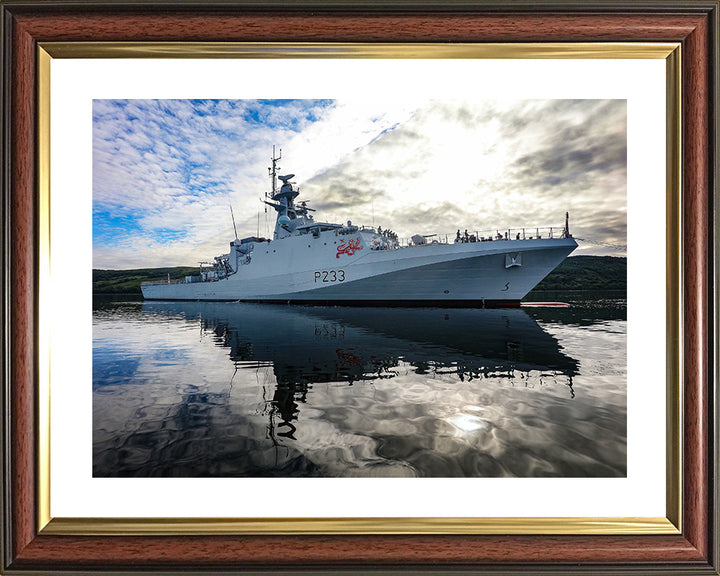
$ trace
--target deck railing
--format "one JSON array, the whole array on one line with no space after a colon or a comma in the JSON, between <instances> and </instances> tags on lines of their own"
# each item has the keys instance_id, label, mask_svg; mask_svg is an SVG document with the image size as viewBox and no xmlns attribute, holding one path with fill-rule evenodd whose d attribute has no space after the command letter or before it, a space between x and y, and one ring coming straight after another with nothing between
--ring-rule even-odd
<instances>
[{"instance_id":1,"label":"deck railing","mask_svg":"<svg viewBox=\"0 0 720 576\"><path fill-rule=\"evenodd\" d=\"M464 229L460 231L460 242L506 241L557 238L561 238L565 237L565 226L551 226L553 227L511 228L480 231L467 229L467 238ZM443 244L456 242L457 232L446 234L421 235L425 237L427 243L438 242ZM410 246L415 245L412 238L398 238L398 242L400 246Z\"/></svg>"}]
</instances>

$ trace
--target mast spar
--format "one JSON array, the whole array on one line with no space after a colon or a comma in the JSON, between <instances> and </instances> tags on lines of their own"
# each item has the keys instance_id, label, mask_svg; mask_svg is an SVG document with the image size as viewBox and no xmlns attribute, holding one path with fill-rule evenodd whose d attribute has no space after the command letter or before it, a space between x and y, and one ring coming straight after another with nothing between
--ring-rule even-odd
<instances>
[{"instance_id":1,"label":"mast spar","mask_svg":"<svg viewBox=\"0 0 720 576\"><path fill-rule=\"evenodd\" d=\"M276 162L282 158L282 149L280 149L279 154L276 158L275 153L275 147L273 144L273 151L271 159L272 163L272 167L268 168L269 175L271 178L271 190L270 194L266 193L266 199L268 198L273 199L277 191L277 172L279 168ZM267 204L264 211L267 213Z\"/></svg>"}]
</instances>

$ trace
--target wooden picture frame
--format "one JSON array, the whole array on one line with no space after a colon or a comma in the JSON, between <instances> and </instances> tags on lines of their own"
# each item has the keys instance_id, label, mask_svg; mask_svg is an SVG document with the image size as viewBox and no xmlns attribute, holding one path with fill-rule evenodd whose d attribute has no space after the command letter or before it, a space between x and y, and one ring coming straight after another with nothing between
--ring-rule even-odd
<instances>
[{"instance_id":1,"label":"wooden picture frame","mask_svg":"<svg viewBox=\"0 0 720 576\"><path fill-rule=\"evenodd\" d=\"M717 405L717 298L716 257L718 1L685 1L584 4L570 2L508 3L391 3L187 2L12 1L2 2L3 280L3 539L2 569L9 574L74 571L251 572L329 571L436 572L699 573L718 574ZM235 534L232 529L198 532L196 526L177 523L171 530L144 530L142 522L106 526L92 534L66 526L50 530L43 520L48 495L41 487L44 465L40 456L47 438L42 411L38 302L42 254L41 189L47 170L40 150L48 146L44 113L38 90L45 44L60 43L69 51L84 42L261 43L283 41L282 30L292 30L293 41L307 43L556 43L603 42L680 44L680 137L674 157L681 158L680 166L669 164L668 180L678 179L681 205L668 217L679 221L682 252L674 255L679 265L680 292L669 286L671 316L679 318L679 341L668 344L680 360L674 368L681 392L677 405L682 435L668 435L668 454L683 453L677 484L667 488L680 499L668 498L668 520L680 529L626 533L525 533L521 526L504 525L482 531L409 529L344 531L340 529L275 531L267 528Z\"/></svg>"}]
</instances>

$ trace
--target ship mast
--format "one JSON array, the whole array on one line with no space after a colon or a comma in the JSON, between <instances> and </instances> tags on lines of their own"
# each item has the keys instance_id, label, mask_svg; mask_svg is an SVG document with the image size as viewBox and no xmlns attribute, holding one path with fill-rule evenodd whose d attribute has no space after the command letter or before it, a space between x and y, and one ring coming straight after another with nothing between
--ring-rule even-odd
<instances>
[{"instance_id":1,"label":"ship mast","mask_svg":"<svg viewBox=\"0 0 720 576\"><path fill-rule=\"evenodd\" d=\"M269 167L268 170L272 182L271 189L270 198L273 199L277 191L277 172L279 168L276 162L282 158L282 149L280 149L279 154L276 158L275 153L275 147L273 144L273 151L271 159L272 163L272 168ZM269 196L266 192L266 198Z\"/></svg>"}]
</instances>

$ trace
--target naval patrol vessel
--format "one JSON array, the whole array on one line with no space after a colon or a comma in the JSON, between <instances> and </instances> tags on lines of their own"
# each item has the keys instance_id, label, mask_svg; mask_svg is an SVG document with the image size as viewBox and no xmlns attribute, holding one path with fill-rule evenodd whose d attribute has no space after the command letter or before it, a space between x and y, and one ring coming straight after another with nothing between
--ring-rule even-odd
<instances>
[{"instance_id":1,"label":"naval patrol vessel","mask_svg":"<svg viewBox=\"0 0 720 576\"><path fill-rule=\"evenodd\" d=\"M232 301L338 305L426 306L492 307L519 305L522 298L578 246L569 231L567 212L564 227L544 229L535 228L499 230L484 234L457 231L454 237L417 234L405 242L392 232L381 228L335 223L316 220L306 202L295 203L300 191L292 180L295 174L279 175L277 163L281 159L273 154L269 171L272 184L264 202L278 212L272 240L255 236L231 240L229 253L218 256L196 276L187 276L180 281L144 282L140 288L146 300Z\"/></svg>"}]
</instances>

